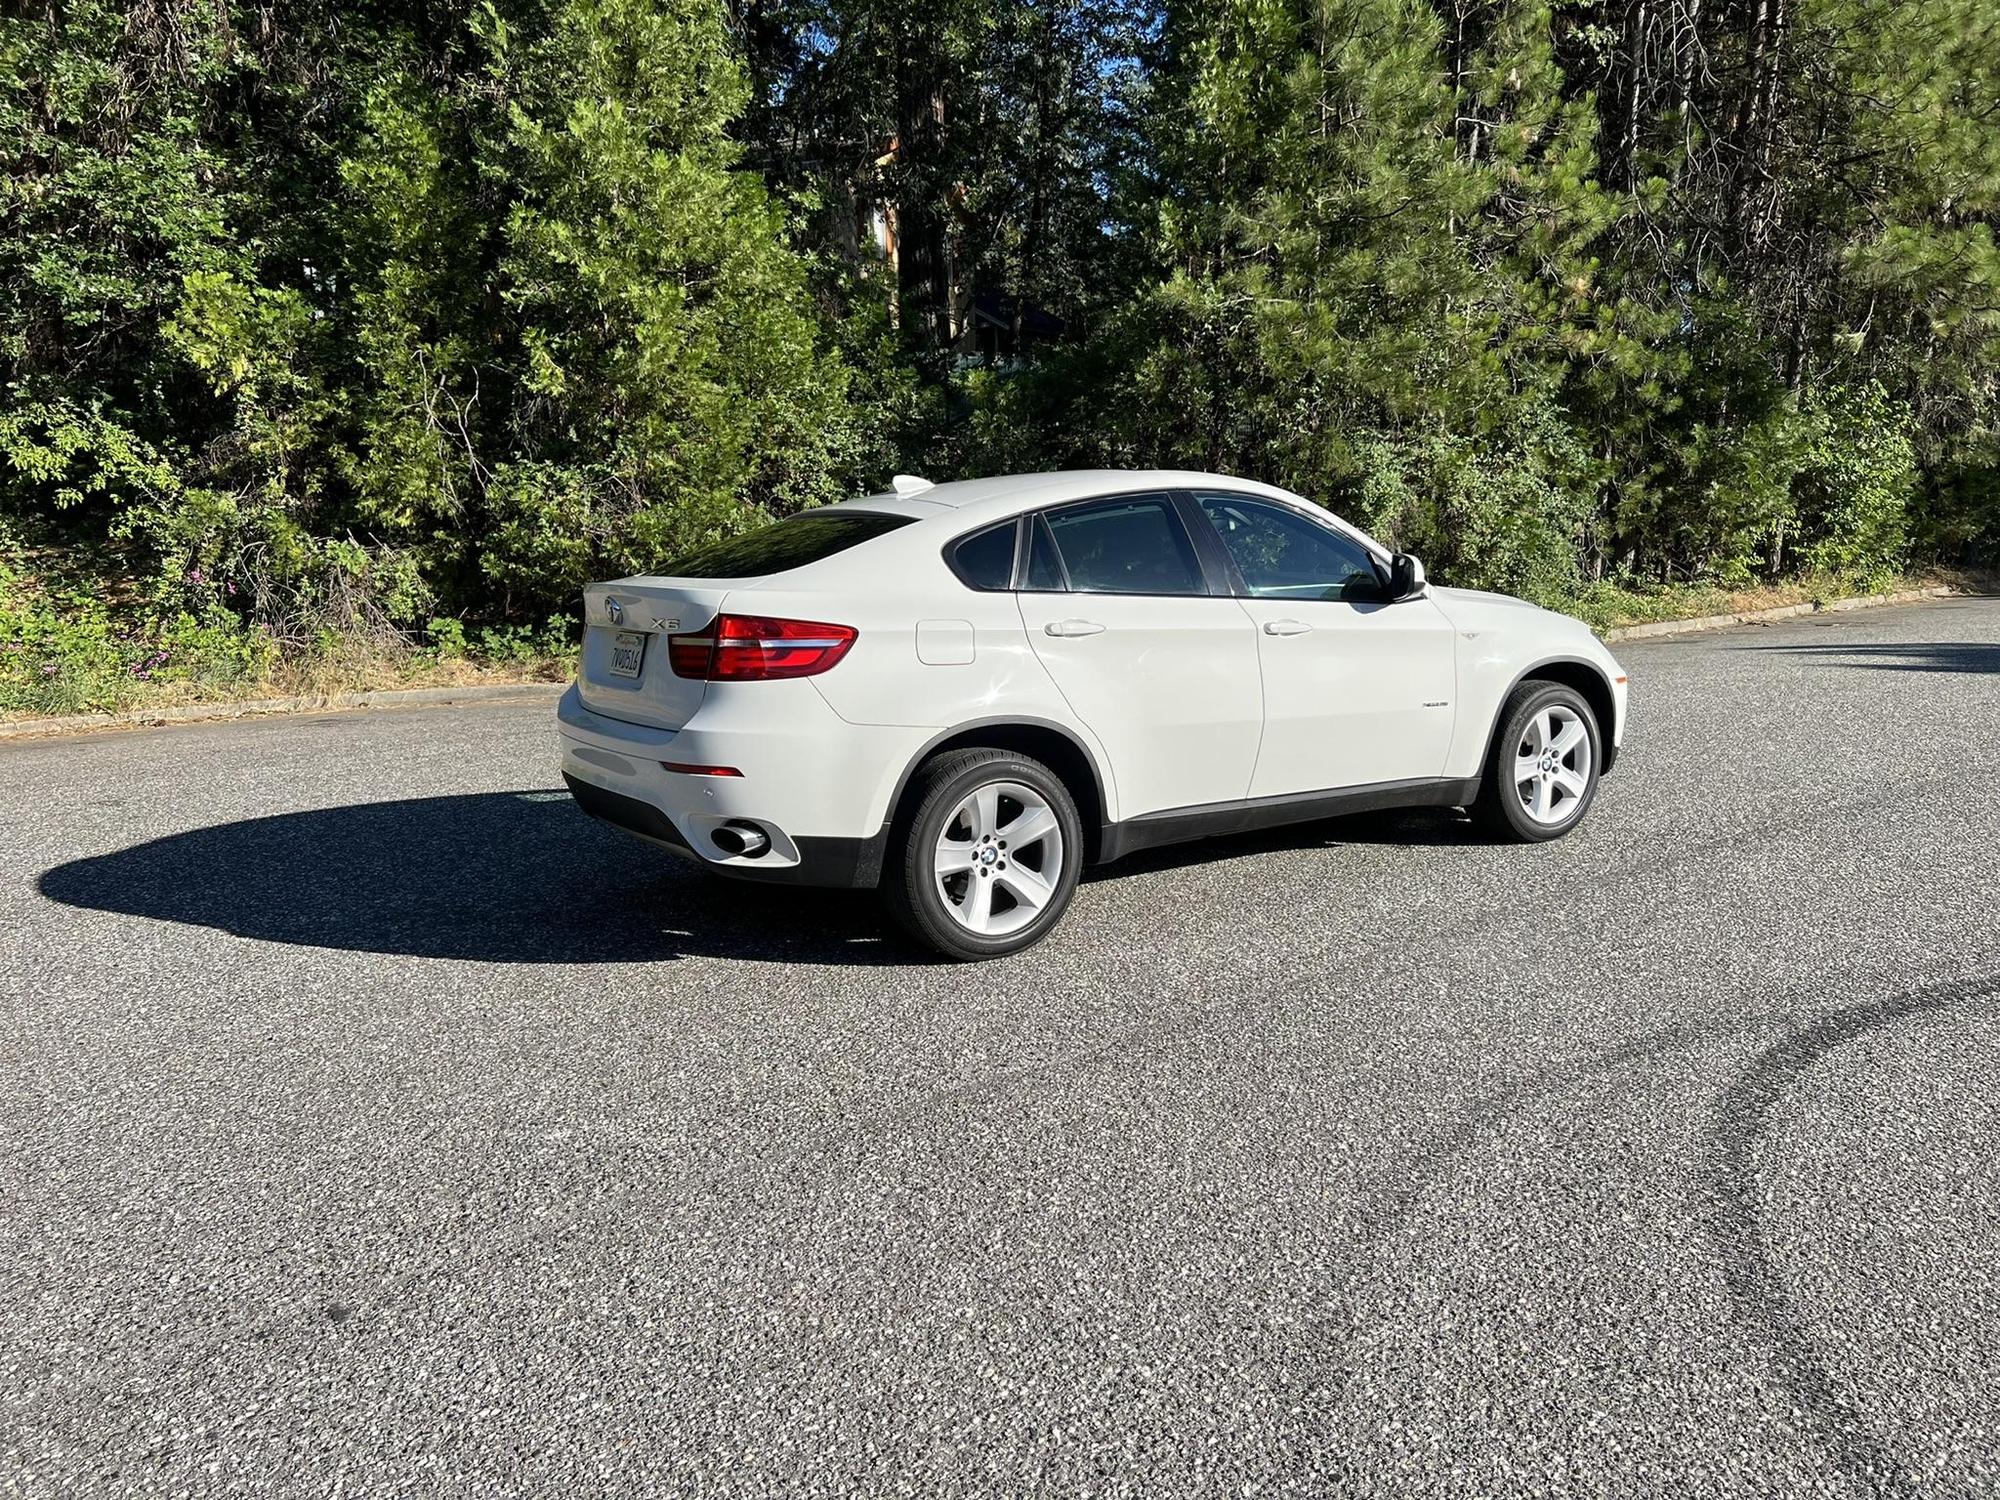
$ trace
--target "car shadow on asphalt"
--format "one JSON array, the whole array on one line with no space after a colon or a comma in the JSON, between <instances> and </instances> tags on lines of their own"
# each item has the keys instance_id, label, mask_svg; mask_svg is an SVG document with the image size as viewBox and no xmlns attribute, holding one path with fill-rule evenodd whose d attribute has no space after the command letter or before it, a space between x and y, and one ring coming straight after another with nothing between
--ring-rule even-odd
<instances>
[{"instance_id":1,"label":"car shadow on asphalt","mask_svg":"<svg viewBox=\"0 0 2000 1500\"><path fill-rule=\"evenodd\" d=\"M1866 670L1930 673L1975 674L2000 674L2000 642L1908 642L1904 643L1850 643L1749 645L1731 647L1738 651L1786 654L1820 659L1826 664Z\"/></svg>"},{"instance_id":2,"label":"car shadow on asphalt","mask_svg":"<svg viewBox=\"0 0 2000 1500\"><path fill-rule=\"evenodd\" d=\"M936 962L895 928L873 893L729 881L580 814L565 791L521 791L426 798L302 811L196 829L55 867L40 877L41 894L66 905L225 931L253 940L343 950L489 962L565 964L630 963L697 957L808 964L889 965ZM1481 839L1463 815L1443 808L1363 815L1147 851L1086 874L1090 880L1116 879L1220 858L1346 844L1450 845Z\"/></svg>"},{"instance_id":3,"label":"car shadow on asphalt","mask_svg":"<svg viewBox=\"0 0 2000 1500\"><path fill-rule=\"evenodd\" d=\"M584 964L648 962L687 957L721 957L792 963L870 965L924 961L867 892L811 890L722 880L580 813L566 792L528 791L447 796L303 811L192 830L52 868L38 882L42 894L66 905L210 928L261 941L345 950L503 963Z\"/></svg>"}]
</instances>

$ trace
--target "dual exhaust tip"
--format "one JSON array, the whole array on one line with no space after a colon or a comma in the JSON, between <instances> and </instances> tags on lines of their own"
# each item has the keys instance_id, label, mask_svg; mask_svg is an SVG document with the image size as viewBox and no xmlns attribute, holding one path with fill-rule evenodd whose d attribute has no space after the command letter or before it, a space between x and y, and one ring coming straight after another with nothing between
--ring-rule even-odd
<instances>
[{"instance_id":1,"label":"dual exhaust tip","mask_svg":"<svg viewBox=\"0 0 2000 1500\"><path fill-rule=\"evenodd\" d=\"M771 843L768 835L760 826L745 820L731 820L712 830L710 837L712 843L725 854L746 859L758 859L770 851Z\"/></svg>"}]
</instances>

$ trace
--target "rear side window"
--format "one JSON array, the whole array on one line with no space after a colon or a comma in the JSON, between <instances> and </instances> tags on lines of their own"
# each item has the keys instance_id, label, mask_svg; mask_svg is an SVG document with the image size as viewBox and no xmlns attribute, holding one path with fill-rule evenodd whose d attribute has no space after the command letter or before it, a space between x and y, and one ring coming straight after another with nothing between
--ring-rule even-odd
<instances>
[{"instance_id":1,"label":"rear side window","mask_svg":"<svg viewBox=\"0 0 2000 1500\"><path fill-rule=\"evenodd\" d=\"M1073 591L1162 595L1203 595L1208 589L1191 541L1169 500L1156 496L1138 496L1069 507L1047 513L1046 521Z\"/></svg>"},{"instance_id":2,"label":"rear side window","mask_svg":"<svg viewBox=\"0 0 2000 1500\"><path fill-rule=\"evenodd\" d=\"M948 560L954 571L970 588L986 591L1005 591L1012 587L1016 544L1017 522L1010 520L971 535L957 542L949 551Z\"/></svg>"},{"instance_id":3,"label":"rear side window","mask_svg":"<svg viewBox=\"0 0 2000 1500\"><path fill-rule=\"evenodd\" d=\"M877 512L842 510L809 511L681 556L655 571L662 576L702 580L723 580L755 577L786 571L815 563L911 523L914 518Z\"/></svg>"}]
</instances>

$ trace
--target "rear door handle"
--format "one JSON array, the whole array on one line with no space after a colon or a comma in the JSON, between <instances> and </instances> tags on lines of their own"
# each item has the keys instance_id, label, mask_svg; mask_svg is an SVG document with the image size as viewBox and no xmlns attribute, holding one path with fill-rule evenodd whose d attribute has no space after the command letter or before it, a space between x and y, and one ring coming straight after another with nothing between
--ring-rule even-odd
<instances>
[{"instance_id":1,"label":"rear door handle","mask_svg":"<svg viewBox=\"0 0 2000 1500\"><path fill-rule=\"evenodd\" d=\"M1047 623L1044 628L1046 634L1055 637L1077 637L1093 635L1103 631L1106 627L1100 623L1079 619L1066 619Z\"/></svg>"},{"instance_id":2,"label":"rear door handle","mask_svg":"<svg viewBox=\"0 0 2000 1500\"><path fill-rule=\"evenodd\" d=\"M1312 627L1307 623L1291 619L1266 621L1262 628L1264 632L1276 636L1294 636L1310 632Z\"/></svg>"}]
</instances>

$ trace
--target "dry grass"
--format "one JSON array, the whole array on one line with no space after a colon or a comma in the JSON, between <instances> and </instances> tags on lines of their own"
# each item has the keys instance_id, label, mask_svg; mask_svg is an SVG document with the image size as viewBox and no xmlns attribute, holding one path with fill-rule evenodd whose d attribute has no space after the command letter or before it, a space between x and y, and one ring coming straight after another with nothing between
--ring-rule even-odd
<instances>
[{"instance_id":1,"label":"dry grass","mask_svg":"<svg viewBox=\"0 0 2000 1500\"><path fill-rule=\"evenodd\" d=\"M1937 587L1972 593L1992 592L1992 580L1960 570L1933 569L1890 577L1855 580L1816 578L1729 588L1708 585L1679 585L1639 591L1603 585L1585 591L1580 597L1555 607L1578 616L1600 630L1632 625L1745 613L1809 603L1825 604L1843 599Z\"/></svg>"},{"instance_id":2,"label":"dry grass","mask_svg":"<svg viewBox=\"0 0 2000 1500\"><path fill-rule=\"evenodd\" d=\"M252 691L239 692L238 697L328 696L339 693L410 688L476 686L563 682L574 672L574 659L566 657L492 663L461 659L427 659L413 654L400 660L388 655L362 660L312 659L279 669Z\"/></svg>"},{"instance_id":3,"label":"dry grass","mask_svg":"<svg viewBox=\"0 0 2000 1500\"><path fill-rule=\"evenodd\" d=\"M439 660L412 653L399 660L386 655L369 659L320 659L284 664L267 675L222 681L137 682L123 685L117 701L94 708L78 708L83 713L109 711L125 714L209 704L221 705L290 698L329 699L345 693L436 687L507 686L566 682L574 672L574 660L568 657L489 663L461 659ZM32 722L46 715L0 711L0 725Z\"/></svg>"}]
</instances>

